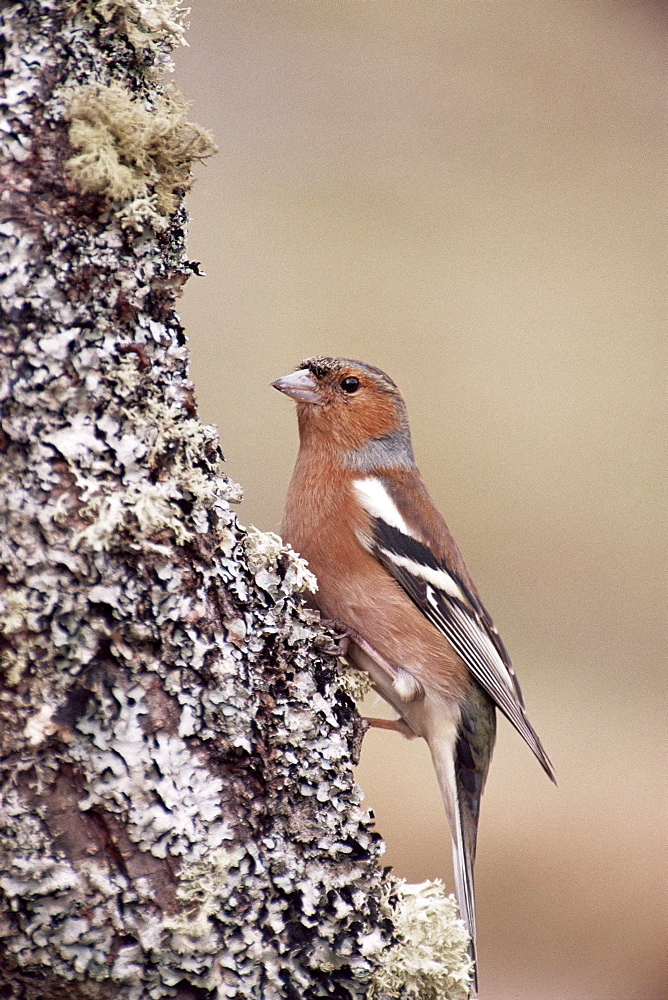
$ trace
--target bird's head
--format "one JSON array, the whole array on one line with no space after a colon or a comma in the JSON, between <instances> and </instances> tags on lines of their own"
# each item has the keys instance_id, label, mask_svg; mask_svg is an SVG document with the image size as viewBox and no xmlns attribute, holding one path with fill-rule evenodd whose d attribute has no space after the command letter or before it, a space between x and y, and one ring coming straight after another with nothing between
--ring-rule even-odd
<instances>
[{"instance_id":1,"label":"bird's head","mask_svg":"<svg viewBox=\"0 0 668 1000\"><path fill-rule=\"evenodd\" d=\"M273 382L272 386L296 400L301 444L307 445L315 444L337 454L347 466L360 469L379 465L414 464L406 409L402 396L392 379L378 368L356 360L318 356L306 360L291 374Z\"/></svg>"}]
</instances>

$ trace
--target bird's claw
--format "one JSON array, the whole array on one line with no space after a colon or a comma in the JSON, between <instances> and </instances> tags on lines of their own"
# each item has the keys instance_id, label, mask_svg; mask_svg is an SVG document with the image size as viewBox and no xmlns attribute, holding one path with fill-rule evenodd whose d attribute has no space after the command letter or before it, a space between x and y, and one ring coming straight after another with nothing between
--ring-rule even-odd
<instances>
[{"instance_id":1,"label":"bird's claw","mask_svg":"<svg viewBox=\"0 0 668 1000\"><path fill-rule=\"evenodd\" d=\"M333 654L341 657L345 657L354 638L354 631L342 621L339 619L326 619L322 618L321 622L324 627L335 633L335 640L338 644Z\"/></svg>"}]
</instances>

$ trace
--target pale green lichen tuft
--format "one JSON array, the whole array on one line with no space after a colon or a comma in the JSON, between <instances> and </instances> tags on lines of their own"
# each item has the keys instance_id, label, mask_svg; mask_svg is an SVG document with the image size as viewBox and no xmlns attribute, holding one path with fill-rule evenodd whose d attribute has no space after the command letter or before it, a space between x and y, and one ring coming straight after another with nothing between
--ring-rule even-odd
<instances>
[{"instance_id":1,"label":"pale green lichen tuft","mask_svg":"<svg viewBox=\"0 0 668 1000\"><path fill-rule=\"evenodd\" d=\"M162 926L178 940L192 942L193 939L203 939L212 932L211 918L219 914L221 907L221 897L229 895L228 876L230 870L238 865L246 853L246 847L236 844L228 848L222 846L207 852L203 858L194 860L186 858L180 869L176 894L183 902L197 908L196 912L188 913L187 910L164 918Z\"/></svg>"},{"instance_id":2,"label":"pale green lichen tuft","mask_svg":"<svg viewBox=\"0 0 668 1000\"><path fill-rule=\"evenodd\" d=\"M0 594L0 633L9 634L25 627L26 619L29 607L25 593L17 589L8 589Z\"/></svg>"},{"instance_id":3,"label":"pale green lichen tuft","mask_svg":"<svg viewBox=\"0 0 668 1000\"><path fill-rule=\"evenodd\" d=\"M175 481L131 484L126 490L96 495L82 510L82 515L95 517L92 523L73 538L73 548L78 548L83 541L92 551L107 551L119 542L121 529L144 544L148 548L161 549L161 545L152 545L146 537L165 529L172 530L177 544L184 544L194 536L186 527L178 503L183 497Z\"/></svg>"},{"instance_id":4,"label":"pale green lichen tuft","mask_svg":"<svg viewBox=\"0 0 668 1000\"><path fill-rule=\"evenodd\" d=\"M171 472L183 493L187 493L198 503L212 504L218 495L220 483L200 467L200 458L211 446L213 438L217 443L217 436L211 428L204 425L197 419L183 419L179 406L166 404L161 401L147 400L146 409L149 420L153 419L157 433L148 455L148 462L151 467L158 465L169 455L171 464Z\"/></svg>"},{"instance_id":5,"label":"pale green lichen tuft","mask_svg":"<svg viewBox=\"0 0 668 1000\"><path fill-rule=\"evenodd\" d=\"M0 653L0 670L4 671L5 677L4 682L6 687L16 687L20 682L25 672L29 667L33 657L34 643L35 642L24 642L19 650L6 649Z\"/></svg>"},{"instance_id":6,"label":"pale green lichen tuft","mask_svg":"<svg viewBox=\"0 0 668 1000\"><path fill-rule=\"evenodd\" d=\"M182 5L182 0L69 0L70 5L104 24L115 23L119 32L125 35L130 43L137 52L148 51L152 55L164 45L185 44L185 32L188 26L185 20L191 9Z\"/></svg>"},{"instance_id":7,"label":"pale green lichen tuft","mask_svg":"<svg viewBox=\"0 0 668 1000\"><path fill-rule=\"evenodd\" d=\"M69 141L78 152L67 161L67 169L83 192L100 195L117 204L116 215L122 227L140 230L148 224L158 231L164 230L183 193L191 187L191 163L213 154L216 148L210 133L188 121L189 106L174 88L167 89L157 107L147 108L141 99L134 98L124 86L113 84L109 86L93 85L79 88L67 100L65 118L70 122Z\"/></svg>"},{"instance_id":8,"label":"pale green lichen tuft","mask_svg":"<svg viewBox=\"0 0 668 1000\"><path fill-rule=\"evenodd\" d=\"M340 657L339 661L341 665L340 678L341 687L345 692L354 702L358 704L363 701L366 697L373 689L370 676L366 671L358 669L347 657Z\"/></svg>"},{"instance_id":9,"label":"pale green lichen tuft","mask_svg":"<svg viewBox=\"0 0 668 1000\"><path fill-rule=\"evenodd\" d=\"M12 637L1 645L0 652L0 668L5 674L5 683L9 688L17 685L30 661L30 653L35 642L34 637L25 635L30 608L25 591L14 586L0 593L0 635ZM20 643L16 641L15 634L23 631Z\"/></svg>"},{"instance_id":10,"label":"pale green lichen tuft","mask_svg":"<svg viewBox=\"0 0 668 1000\"><path fill-rule=\"evenodd\" d=\"M394 879L383 905L388 917L392 920L398 941L384 953L382 962L376 969L367 1000L380 1000L387 997L401 997L407 1000L465 1000L469 995L471 983L472 965L468 952L469 939L464 925L458 917L457 903L452 895L446 895L443 884L438 880L413 885Z\"/></svg>"}]
</instances>

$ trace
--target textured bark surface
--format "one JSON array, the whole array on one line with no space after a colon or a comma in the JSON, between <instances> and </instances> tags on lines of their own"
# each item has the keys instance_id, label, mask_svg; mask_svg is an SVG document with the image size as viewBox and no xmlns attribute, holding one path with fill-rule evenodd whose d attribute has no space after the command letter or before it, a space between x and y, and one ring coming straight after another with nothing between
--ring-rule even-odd
<instances>
[{"instance_id":1,"label":"textured bark surface","mask_svg":"<svg viewBox=\"0 0 668 1000\"><path fill-rule=\"evenodd\" d=\"M217 432L199 422L188 376L185 336L173 307L180 286L198 267L186 259L184 198L192 161L213 148L208 136L188 121L181 97L162 87L162 76L183 29L179 0L19 0L0 5L2 56L0 154L0 777L0 996L6 1000L196 998L451 998L465 996L469 972L464 931L440 886L404 887L378 869L381 846L351 774L363 727L337 675L337 645L299 596L314 582L304 563L275 536L240 527L230 506L240 489L221 474Z\"/></svg>"},{"instance_id":2,"label":"textured bark surface","mask_svg":"<svg viewBox=\"0 0 668 1000\"><path fill-rule=\"evenodd\" d=\"M297 596L310 579L302 563L274 537L240 528L229 505L238 490L221 475L217 433L197 420L182 328L173 307L179 287L194 269L184 252L183 164L206 149L206 138L185 123L182 104L161 90L160 71L181 30L176 3L4 3L0 16L4 52L2 159L2 337L0 349L0 739L2 762L0 830L0 995L6 997L362 997L386 937L379 925L379 841L360 805L350 766L358 719L336 678L335 647ZM166 122L161 141L140 131L161 115Z\"/></svg>"}]
</instances>

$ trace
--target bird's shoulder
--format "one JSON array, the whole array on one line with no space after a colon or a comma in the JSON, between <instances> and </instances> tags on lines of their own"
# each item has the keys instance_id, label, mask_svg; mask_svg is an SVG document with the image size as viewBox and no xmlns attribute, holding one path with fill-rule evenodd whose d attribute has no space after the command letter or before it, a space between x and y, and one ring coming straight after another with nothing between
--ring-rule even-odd
<instances>
[{"instance_id":1,"label":"bird's shoulder","mask_svg":"<svg viewBox=\"0 0 668 1000\"><path fill-rule=\"evenodd\" d=\"M468 599L480 617L491 625L491 618L485 608L460 550L444 518L432 497L417 467L410 469L397 468L376 470L371 476L352 478L353 489L370 517L374 520L376 531L383 532L388 525L395 546L400 544L406 555L421 561L427 560L432 567L447 571L465 592Z\"/></svg>"}]
</instances>

